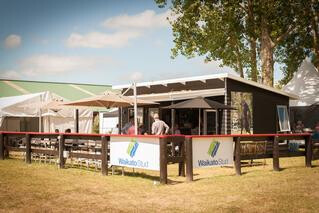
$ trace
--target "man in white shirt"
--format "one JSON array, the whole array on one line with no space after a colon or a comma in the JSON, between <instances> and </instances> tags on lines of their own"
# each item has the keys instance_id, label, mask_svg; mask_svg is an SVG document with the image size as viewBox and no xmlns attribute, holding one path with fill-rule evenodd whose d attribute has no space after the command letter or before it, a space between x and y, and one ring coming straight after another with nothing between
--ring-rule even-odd
<instances>
[{"instance_id":1,"label":"man in white shirt","mask_svg":"<svg viewBox=\"0 0 319 213\"><path fill-rule=\"evenodd\" d=\"M154 120L155 120L152 125L152 134L155 135L163 135L168 133L169 131L169 127L164 121L160 120L158 114L154 114Z\"/></svg>"}]
</instances>

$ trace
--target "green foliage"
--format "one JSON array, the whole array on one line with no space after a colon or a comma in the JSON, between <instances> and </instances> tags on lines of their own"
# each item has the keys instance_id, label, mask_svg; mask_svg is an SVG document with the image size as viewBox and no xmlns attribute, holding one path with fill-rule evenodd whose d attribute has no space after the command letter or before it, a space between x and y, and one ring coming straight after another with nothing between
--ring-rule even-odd
<instances>
[{"instance_id":1,"label":"green foliage","mask_svg":"<svg viewBox=\"0 0 319 213\"><path fill-rule=\"evenodd\" d=\"M172 1L172 11L176 19L171 21L173 31L175 46L172 50L172 56L173 58L180 54L189 58L197 55L206 57L206 61L217 60L221 59L224 65L230 66L239 72L242 72L243 68L247 67L249 62L248 50L247 45L245 45L243 15L242 10L237 5L236 1L229 1L228 3L222 4L218 1ZM167 1L157 0L156 2L162 7L166 5Z\"/></svg>"},{"instance_id":2,"label":"green foliage","mask_svg":"<svg viewBox=\"0 0 319 213\"><path fill-rule=\"evenodd\" d=\"M270 63L272 66L263 66L262 72L273 76L273 62L278 62L284 64L284 79L279 83L284 84L289 81L305 57L312 55L313 61L319 64L318 56L319 54L319 44L314 42L314 33L319 31L318 27L319 5L318 0L288 0L284 1L280 0L259 1L255 0L171 0L170 8L174 15L174 19L170 20L172 26L175 46L172 50L172 56L173 58L180 54L189 58L197 56L205 56L206 61L217 60L221 60L223 65L230 66L243 75L243 69L249 78L256 80L261 63ZM168 5L168 0L155 0L159 7L164 7ZM266 50L271 57L266 58L264 54ZM269 44L264 42L268 35ZM265 44L269 46L261 52L261 48L265 48Z\"/></svg>"}]
</instances>

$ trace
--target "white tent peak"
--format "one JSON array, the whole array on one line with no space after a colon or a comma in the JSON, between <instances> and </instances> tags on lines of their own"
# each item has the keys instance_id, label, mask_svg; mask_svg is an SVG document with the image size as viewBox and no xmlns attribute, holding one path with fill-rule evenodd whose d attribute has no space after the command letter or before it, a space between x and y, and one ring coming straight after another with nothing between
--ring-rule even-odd
<instances>
[{"instance_id":1,"label":"white tent peak","mask_svg":"<svg viewBox=\"0 0 319 213\"><path fill-rule=\"evenodd\" d=\"M291 100L290 103L291 106L308 106L313 104L317 102L319 102L319 73L318 71L310 61L309 59L305 59L302 63L298 70L294 75L292 79L284 86L282 90L286 92L291 93L297 94L300 98L299 100Z\"/></svg>"}]
</instances>

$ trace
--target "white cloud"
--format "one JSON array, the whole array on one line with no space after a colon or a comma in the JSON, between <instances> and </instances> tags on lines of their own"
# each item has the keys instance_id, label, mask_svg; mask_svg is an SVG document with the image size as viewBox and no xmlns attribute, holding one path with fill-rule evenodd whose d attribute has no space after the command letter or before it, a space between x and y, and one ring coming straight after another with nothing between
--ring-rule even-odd
<instances>
[{"instance_id":1,"label":"white cloud","mask_svg":"<svg viewBox=\"0 0 319 213\"><path fill-rule=\"evenodd\" d=\"M88 70L96 68L96 66L107 63L112 63L112 60L110 58L100 57L96 57L92 58L88 57L68 56L64 56L48 55L44 54L42 55L38 55L32 56L21 61L20 66L21 71L24 75L29 76L34 76L40 74L58 74L75 71L81 71Z\"/></svg>"},{"instance_id":2,"label":"white cloud","mask_svg":"<svg viewBox=\"0 0 319 213\"><path fill-rule=\"evenodd\" d=\"M69 47L78 47L97 48L101 48L112 47L117 48L125 46L129 43L129 41L136 38L141 37L146 29L151 29L170 26L167 19L170 15L171 11L169 10L163 13L157 14L152 10L147 10L143 12L135 15L128 16L127 14L113 17L105 20L101 25L105 27L116 31L112 33L94 32L90 32L86 34L72 33L67 39L65 44Z\"/></svg>"},{"instance_id":3,"label":"white cloud","mask_svg":"<svg viewBox=\"0 0 319 213\"><path fill-rule=\"evenodd\" d=\"M6 79L19 79L21 76L19 73L13 70L7 70L3 71L0 71L0 77Z\"/></svg>"},{"instance_id":4,"label":"white cloud","mask_svg":"<svg viewBox=\"0 0 319 213\"><path fill-rule=\"evenodd\" d=\"M118 16L113 17L105 20L102 24L102 26L114 29L133 28L138 29L142 29L157 28L170 26L168 21L167 18L170 14L170 10L165 11L167 12L157 14L152 10L147 10L143 12L135 15L131 15L131 16L126 14Z\"/></svg>"},{"instance_id":5,"label":"white cloud","mask_svg":"<svg viewBox=\"0 0 319 213\"><path fill-rule=\"evenodd\" d=\"M5 47L8 48L15 48L21 45L21 37L18 35L12 34L7 37L6 38L4 42Z\"/></svg>"},{"instance_id":6,"label":"white cloud","mask_svg":"<svg viewBox=\"0 0 319 213\"><path fill-rule=\"evenodd\" d=\"M139 32L129 31L124 31L120 32L116 32L111 34L102 33L98 32L92 32L85 35L83 35L76 33L72 33L67 40L67 46L72 47L84 47L95 48L116 47L122 47L128 44L129 40L132 39L139 37L141 35Z\"/></svg>"}]
</instances>

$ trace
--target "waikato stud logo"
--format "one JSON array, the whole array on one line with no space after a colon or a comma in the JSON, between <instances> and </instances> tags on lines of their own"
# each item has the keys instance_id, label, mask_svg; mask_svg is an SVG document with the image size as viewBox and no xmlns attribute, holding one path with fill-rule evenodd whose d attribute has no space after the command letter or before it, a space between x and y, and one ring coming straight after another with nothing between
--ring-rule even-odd
<instances>
[{"instance_id":1,"label":"waikato stud logo","mask_svg":"<svg viewBox=\"0 0 319 213\"><path fill-rule=\"evenodd\" d=\"M215 157L219 148L220 144L220 142L216 141L212 141L210 145L207 153L212 157Z\"/></svg>"},{"instance_id":2,"label":"waikato stud logo","mask_svg":"<svg viewBox=\"0 0 319 213\"><path fill-rule=\"evenodd\" d=\"M133 158L135 155L137 149L139 145L139 143L135 140L137 139L131 139L131 141L128 146L127 150L127 154L131 157Z\"/></svg>"}]
</instances>

